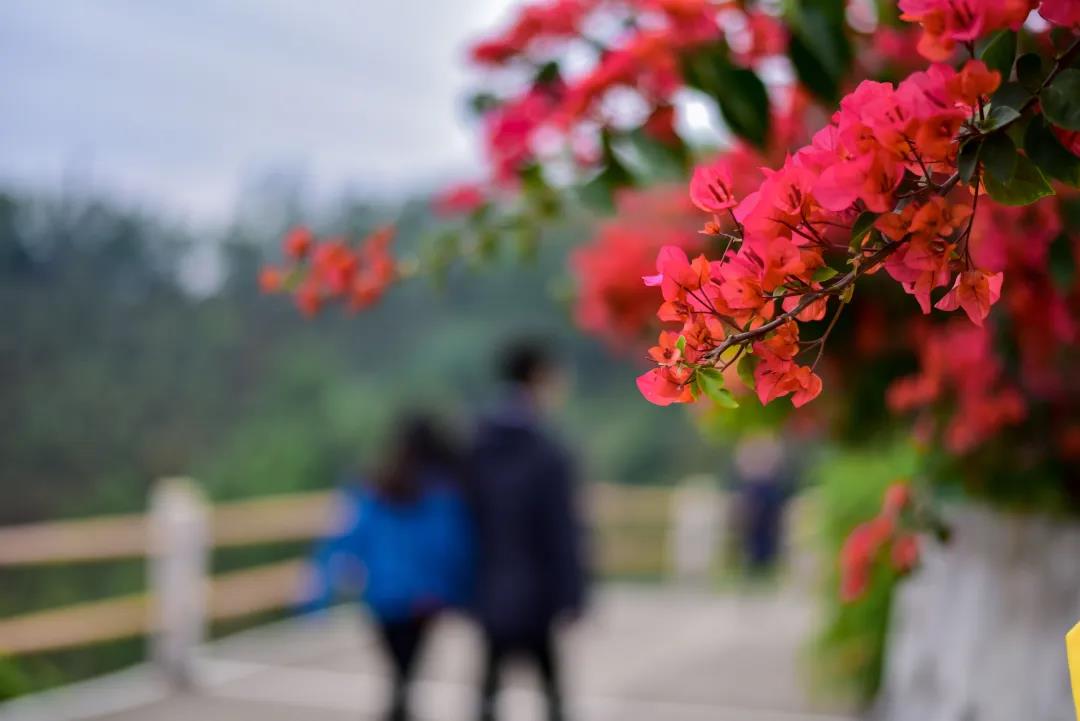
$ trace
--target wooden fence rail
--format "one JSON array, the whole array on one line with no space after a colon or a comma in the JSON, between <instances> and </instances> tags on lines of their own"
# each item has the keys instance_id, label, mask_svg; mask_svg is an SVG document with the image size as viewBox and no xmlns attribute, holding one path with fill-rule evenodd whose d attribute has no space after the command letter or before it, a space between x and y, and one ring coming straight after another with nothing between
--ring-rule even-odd
<instances>
[{"instance_id":1,"label":"wooden fence rail","mask_svg":"<svg viewBox=\"0 0 1080 721\"><path fill-rule=\"evenodd\" d=\"M0 655L16 655L76 647L109 640L149 634L155 658L180 684L189 681L190 662L209 620L234 619L296 603L308 569L304 560L294 560L208 577L208 557L211 549L317 539L333 525L335 495L328 492L283 495L211 506L203 502L197 487L190 480L174 479L161 482L152 495L148 514L105 517L0 528L0 567L94 562L145 557L148 561L149 587L145 593L33 612L0 620ZM682 498L670 489L595 484L590 487L589 510L594 529L596 564L603 574L646 575L687 566L685 559L670 558L683 545L670 541L700 518L701 488Z\"/></svg>"}]
</instances>

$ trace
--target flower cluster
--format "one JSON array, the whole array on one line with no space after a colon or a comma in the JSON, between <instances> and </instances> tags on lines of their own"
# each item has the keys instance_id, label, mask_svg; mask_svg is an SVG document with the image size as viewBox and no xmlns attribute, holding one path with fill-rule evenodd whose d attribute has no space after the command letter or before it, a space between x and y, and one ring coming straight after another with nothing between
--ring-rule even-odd
<instances>
[{"instance_id":1,"label":"flower cluster","mask_svg":"<svg viewBox=\"0 0 1080 721\"><path fill-rule=\"evenodd\" d=\"M933 61L944 61L950 59L957 44L969 45L979 38L1000 29L1009 28L1017 31L1038 3L1038 0L899 0L899 7L902 12L902 19L920 24L924 30L917 49L923 56ZM1060 3L1048 2L1052 6Z\"/></svg>"},{"instance_id":2,"label":"flower cluster","mask_svg":"<svg viewBox=\"0 0 1080 721\"><path fill-rule=\"evenodd\" d=\"M535 4L524 7L516 19L499 34L474 45L469 52L473 61L482 65L501 66L520 56L527 56L534 50L543 51L543 45L555 39L575 37L578 33L580 25L590 10L597 4L595 0L554 0L546 4Z\"/></svg>"},{"instance_id":3,"label":"flower cluster","mask_svg":"<svg viewBox=\"0 0 1080 721\"><path fill-rule=\"evenodd\" d=\"M641 129L659 142L676 143L674 101L677 92L685 85L684 64L687 52L728 41L732 61L745 67L785 51L789 36L778 17L758 10L707 0L553 0L526 6L502 32L473 46L471 58L483 67L535 72L535 78L516 94L505 97L484 109L483 133L495 183L512 184L524 169L542 160L554 137L565 143L553 153L560 156L567 147L571 158L584 170L594 169L602 159L599 138L603 130L622 125L618 102L609 102L615 92L634 96L637 104L648 109ZM584 70L565 75L558 58L571 52L580 59L592 56L593 60ZM592 26L607 29L602 35L588 35Z\"/></svg>"},{"instance_id":4,"label":"flower cluster","mask_svg":"<svg viewBox=\"0 0 1080 721\"><path fill-rule=\"evenodd\" d=\"M923 32L918 44L918 50L926 58L935 61L949 61L958 45L971 47L977 39L1002 29L1018 30L1036 7L1044 20L1066 28L1080 28L1080 4L1072 0L966 0L898 0L902 19L920 24Z\"/></svg>"},{"instance_id":5,"label":"flower cluster","mask_svg":"<svg viewBox=\"0 0 1080 721\"><path fill-rule=\"evenodd\" d=\"M299 309L308 317L317 314L328 301L342 301L351 310L360 310L377 302L385 290L398 276L397 262L389 251L395 232L393 226L386 226L371 233L357 246L353 246L343 237L333 237L320 240L307 227L297 227L287 233L283 241L283 250L288 263L285 267L270 266L263 268L260 277L260 287L265 293L291 292Z\"/></svg>"},{"instance_id":6,"label":"flower cluster","mask_svg":"<svg viewBox=\"0 0 1080 721\"><path fill-rule=\"evenodd\" d=\"M840 596L843 601L850 603L862 597L869 587L875 562L886 552L892 568L898 573L907 573L917 564L919 557L919 547L917 535L904 527L903 520L905 510L910 508L912 500L910 486L904 482L895 482L886 489L880 513L872 519L857 526L846 539L840 553Z\"/></svg>"},{"instance_id":7,"label":"flower cluster","mask_svg":"<svg viewBox=\"0 0 1080 721\"><path fill-rule=\"evenodd\" d=\"M1059 204L1050 202L1023 207L1006 207L987 200L973 226L970 252L980 266L993 271L992 279L1006 273L1016 282L1003 303L1016 344L1019 361L1017 379L1009 378L990 331L960 323L917 328L911 344L918 349L920 368L917 373L897 380L886 395L890 406L898 412L917 411L916 431L925 438L940 429L946 448L955 453L966 453L996 436L1003 429L1023 421L1028 415L1029 399L1037 399L1068 407L1070 381L1060 356L1076 346L1080 333L1075 316L1080 298L1080 286L1075 279L1071 288L1060 288L1048 271L1050 246L1063 231ZM964 296L951 290L939 305L965 301L978 307L981 302L975 292ZM987 292L997 295L993 286Z\"/></svg>"},{"instance_id":8,"label":"flower cluster","mask_svg":"<svg viewBox=\"0 0 1080 721\"><path fill-rule=\"evenodd\" d=\"M693 400L699 371L726 368L750 353L753 383L763 404L789 394L797 407L811 400L821 391L821 381L814 371L832 323L817 340L801 340L799 323L825 319L830 298L838 298L836 314L848 300L854 280L883 266L929 312L931 290L952 286L936 306L946 311L961 308L979 324L1000 295L1002 274L974 265L968 247L977 188L971 189L956 176L960 133L970 132L986 98L1000 84L1000 74L972 60L959 71L944 64L913 74L896 86L866 80L842 100L830 123L776 171L768 171L757 190L741 198L730 171L720 162L696 169L690 188L691 200L711 217L704 232L721 235L720 214L730 214L739 236L730 236L718 261L701 256L691 261L677 248L661 249L656 274L644 278L647 285L660 286L663 298L659 318L680 324L679 332L665 332L651 356L664 359L638 381L646 398L661 405ZM850 268L844 275L826 265L826 255L843 252ZM679 340L677 353L668 353L672 333ZM811 365L800 360L807 352L815 354Z\"/></svg>"},{"instance_id":9,"label":"flower cluster","mask_svg":"<svg viewBox=\"0 0 1080 721\"><path fill-rule=\"evenodd\" d=\"M924 434L932 433L934 421L933 405L944 400L950 401L953 409L943 429L946 448L956 453L966 452L1003 428L1023 420L1026 408L1021 392L1004 378L1003 367L993 350L990 334L986 330L963 323L955 323L921 333L918 339L920 370L917 374L900 379L891 386L887 395L888 404L896 411L927 409L916 428Z\"/></svg>"}]
</instances>

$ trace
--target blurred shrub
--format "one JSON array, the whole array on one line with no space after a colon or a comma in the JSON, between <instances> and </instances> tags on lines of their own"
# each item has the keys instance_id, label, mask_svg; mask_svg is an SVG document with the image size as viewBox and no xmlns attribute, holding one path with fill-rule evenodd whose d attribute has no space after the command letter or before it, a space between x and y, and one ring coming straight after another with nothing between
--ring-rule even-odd
<instances>
[{"instance_id":1,"label":"blurred shrub","mask_svg":"<svg viewBox=\"0 0 1080 721\"><path fill-rule=\"evenodd\" d=\"M815 484L819 511L821 555L827 564L822 591L824 622L812 645L814 680L830 692L847 695L863 706L871 701L880 686L891 603L897 575L882 562L875 566L869 591L855 603L843 603L839 597L839 556L841 547L853 527L879 513L883 491L893 480L914 475L918 460L915 450L906 442L895 441L889 444L857 450L834 449L824 454L810 470L811 481Z\"/></svg>"},{"instance_id":2,"label":"blurred shrub","mask_svg":"<svg viewBox=\"0 0 1080 721\"><path fill-rule=\"evenodd\" d=\"M24 693L29 689L29 683L15 661L7 658L0 657L0 702Z\"/></svg>"}]
</instances>

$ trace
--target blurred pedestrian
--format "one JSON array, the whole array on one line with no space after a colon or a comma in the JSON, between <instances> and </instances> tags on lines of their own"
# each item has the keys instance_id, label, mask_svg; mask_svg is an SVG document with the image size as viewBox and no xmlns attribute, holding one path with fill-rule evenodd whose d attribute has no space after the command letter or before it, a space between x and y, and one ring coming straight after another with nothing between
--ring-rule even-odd
<instances>
[{"instance_id":1,"label":"blurred pedestrian","mask_svg":"<svg viewBox=\"0 0 1080 721\"><path fill-rule=\"evenodd\" d=\"M736 446L734 456L739 513L738 528L742 536L742 558L749 572L761 575L773 570L778 559L783 532L783 514L786 503L794 489L793 479L785 463L784 448L779 439L770 433L757 433L741 439Z\"/></svg>"},{"instance_id":2,"label":"blurred pedestrian","mask_svg":"<svg viewBox=\"0 0 1080 721\"><path fill-rule=\"evenodd\" d=\"M555 636L559 620L576 618L583 609L586 587L583 528L576 500L572 463L568 453L543 427L544 414L562 397L563 375L541 344L521 343L508 348L502 360L501 372L507 393L499 410L481 421L469 461L470 488L476 524L478 562L475 607L485 642L486 656L478 717L483 721L495 720L500 676L508 660L517 657L531 661L539 673L551 721L563 719L563 699Z\"/></svg>"},{"instance_id":3,"label":"blurred pedestrian","mask_svg":"<svg viewBox=\"0 0 1080 721\"><path fill-rule=\"evenodd\" d=\"M460 482L460 458L431 418L421 415L403 419L382 463L369 481L348 494L348 518L341 533L325 543L319 553L317 566L321 571L321 600L325 604L340 581L360 577L363 601L374 619L382 646L391 664L393 686L387 718L391 721L404 721L409 718L408 689L420 650L437 614L447 608L464 606L473 584L474 549L471 521Z\"/></svg>"}]
</instances>

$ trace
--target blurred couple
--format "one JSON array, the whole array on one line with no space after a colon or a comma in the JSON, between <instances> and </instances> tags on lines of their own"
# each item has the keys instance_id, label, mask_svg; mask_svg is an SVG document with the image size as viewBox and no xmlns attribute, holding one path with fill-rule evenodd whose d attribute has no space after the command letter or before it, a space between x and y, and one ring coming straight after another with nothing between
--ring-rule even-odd
<instances>
[{"instance_id":1,"label":"blurred couple","mask_svg":"<svg viewBox=\"0 0 1080 721\"><path fill-rule=\"evenodd\" d=\"M350 568L362 575L362 597L375 623L394 676L387 718L394 721L410 720L408 690L423 643L438 614L449 609L466 610L482 629L485 657L476 714L478 721L494 721L501 673L510 659L529 660L539 674L551 721L565 718L555 635L561 622L579 617L583 609L587 583L582 520L579 513L570 455L544 430L543 416L562 394L563 377L557 364L541 344L517 343L504 352L500 371L506 386L500 407L480 421L468 450L459 453L429 416L404 418L379 469L349 494L350 517L342 532L325 543L318 553L320 596L325 603Z\"/></svg>"}]
</instances>

